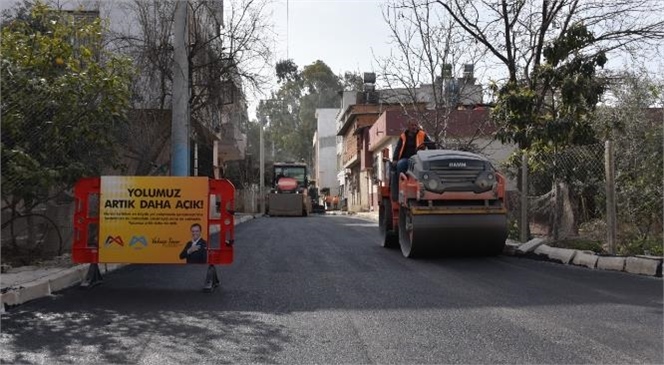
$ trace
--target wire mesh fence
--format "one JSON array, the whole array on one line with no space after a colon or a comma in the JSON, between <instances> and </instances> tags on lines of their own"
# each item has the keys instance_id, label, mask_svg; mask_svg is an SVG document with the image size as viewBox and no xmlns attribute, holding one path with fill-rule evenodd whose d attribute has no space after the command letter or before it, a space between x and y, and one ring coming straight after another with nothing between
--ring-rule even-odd
<instances>
[{"instance_id":1,"label":"wire mesh fence","mask_svg":"<svg viewBox=\"0 0 664 365\"><path fill-rule=\"evenodd\" d=\"M624 144L616 143L615 160L608 160L615 167L615 181L607 181L606 167L607 159L605 143L571 147L548 153L542 153L529 157L527 194L528 200L527 225L531 236L543 236L551 238L558 244L571 243L575 248L592 250L596 252L611 252L613 248L609 246L608 234L610 230L607 201L607 189L615 189L616 223L617 240L614 254L662 254L662 213L663 209L662 168L662 150L633 154L627 152ZM521 204L519 199L524 190L520 189L508 196L510 235L514 240L519 238Z\"/></svg>"},{"instance_id":2,"label":"wire mesh fence","mask_svg":"<svg viewBox=\"0 0 664 365\"><path fill-rule=\"evenodd\" d=\"M529 225L533 234L550 236L555 239L580 236L584 238L595 239L594 232L587 231L586 227L596 221L605 219L605 191L606 183L604 171L604 147L600 144L577 146L556 151L552 153L536 155L530 159L529 168L529 185L528 189L529 203ZM592 237L583 237L588 235Z\"/></svg>"},{"instance_id":3,"label":"wire mesh fence","mask_svg":"<svg viewBox=\"0 0 664 365\"><path fill-rule=\"evenodd\" d=\"M2 244L3 262L15 259L15 264L28 263L38 259L64 253L72 234L70 218L72 198L67 188L72 178L87 159L100 158L93 142L84 136L73 137L80 132L75 120L60 118L58 113L61 106L56 96L45 80L36 79L24 82L15 78L18 74L10 75L12 68L2 66L2 91L1 114L2 122L1 147L2 179ZM72 159L72 155L78 155L78 159ZM67 138L69 143L62 143Z\"/></svg>"}]
</instances>

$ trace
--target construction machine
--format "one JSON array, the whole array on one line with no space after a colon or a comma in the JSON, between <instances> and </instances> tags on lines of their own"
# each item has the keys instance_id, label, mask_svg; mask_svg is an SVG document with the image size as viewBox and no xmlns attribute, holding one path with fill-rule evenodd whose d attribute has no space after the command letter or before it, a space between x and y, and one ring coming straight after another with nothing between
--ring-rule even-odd
<instances>
[{"instance_id":1,"label":"construction machine","mask_svg":"<svg viewBox=\"0 0 664 365\"><path fill-rule=\"evenodd\" d=\"M381 195L379 215L379 230L383 247L400 247L403 255L407 258L419 257L431 254L460 254L497 255L503 251L507 235L507 212L505 204L505 177L495 169L487 158L474 153L451 150L437 150L421 150L410 158L408 170L397 176L389 161L385 159L386 177L380 187ZM389 178L398 178L398 194L391 194Z\"/></svg>"},{"instance_id":2,"label":"construction machine","mask_svg":"<svg viewBox=\"0 0 664 365\"><path fill-rule=\"evenodd\" d=\"M312 203L308 193L308 188L309 184L306 164L294 162L280 162L274 164L273 171L274 176L272 189L269 192L266 201L266 214L273 216L307 216L311 211Z\"/></svg>"}]
</instances>

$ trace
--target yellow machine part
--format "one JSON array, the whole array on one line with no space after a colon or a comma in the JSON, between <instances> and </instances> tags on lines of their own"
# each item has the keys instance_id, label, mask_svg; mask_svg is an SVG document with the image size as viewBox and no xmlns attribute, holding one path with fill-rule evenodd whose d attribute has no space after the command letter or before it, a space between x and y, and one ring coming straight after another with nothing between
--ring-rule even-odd
<instances>
[{"instance_id":1,"label":"yellow machine part","mask_svg":"<svg viewBox=\"0 0 664 365\"><path fill-rule=\"evenodd\" d=\"M268 195L268 210L267 214L271 216L304 216L308 214L311 208L306 205L307 196L302 194L282 194L272 193Z\"/></svg>"}]
</instances>

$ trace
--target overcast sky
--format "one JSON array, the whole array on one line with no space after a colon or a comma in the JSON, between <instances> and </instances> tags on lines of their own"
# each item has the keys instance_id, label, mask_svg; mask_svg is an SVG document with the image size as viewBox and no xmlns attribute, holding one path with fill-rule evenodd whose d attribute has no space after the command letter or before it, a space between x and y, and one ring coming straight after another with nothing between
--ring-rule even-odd
<instances>
[{"instance_id":1,"label":"overcast sky","mask_svg":"<svg viewBox=\"0 0 664 365\"><path fill-rule=\"evenodd\" d=\"M385 1L369 0L277 0L272 4L275 28L277 34L278 48L276 52L276 59L285 59L287 55L286 49L288 44L288 56L293 59L298 66L305 66L319 59L323 61L337 74L347 71L365 72L374 71L374 65L372 51L382 56L387 55L389 30L382 17L381 5ZM288 8L288 29L287 24L287 6Z\"/></svg>"},{"instance_id":2,"label":"overcast sky","mask_svg":"<svg viewBox=\"0 0 664 365\"><path fill-rule=\"evenodd\" d=\"M269 6L276 37L275 61L290 58L301 68L314 62L319 59L325 62L335 74L341 74L346 71L380 73L376 61L376 57L386 57L390 50L389 40L390 32L381 11L387 1L373 0L274 0ZM250 119L254 117L256 101L249 95L251 104L249 110ZM0 0L0 9L8 7L17 0ZM662 70L661 60L651 70ZM114 3L109 0L101 0L105 4ZM77 0L58 0L63 3ZM475 75L481 79L486 78L479 74ZM268 90L263 98L269 97ZM227 2L235 0L223 0ZM613 58L612 63L617 62Z\"/></svg>"}]
</instances>

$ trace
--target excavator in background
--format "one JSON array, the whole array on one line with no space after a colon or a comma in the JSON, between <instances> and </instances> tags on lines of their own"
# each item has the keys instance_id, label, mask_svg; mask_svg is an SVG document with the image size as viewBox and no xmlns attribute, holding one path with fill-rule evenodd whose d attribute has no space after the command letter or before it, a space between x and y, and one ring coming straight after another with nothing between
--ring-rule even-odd
<instances>
[{"instance_id":1,"label":"excavator in background","mask_svg":"<svg viewBox=\"0 0 664 365\"><path fill-rule=\"evenodd\" d=\"M295 162L275 162L273 168L273 185L267 196L266 203L266 214L270 216L306 216L310 214L312 209L312 202L308 192L309 184L306 164Z\"/></svg>"},{"instance_id":2,"label":"excavator in background","mask_svg":"<svg viewBox=\"0 0 664 365\"><path fill-rule=\"evenodd\" d=\"M440 253L447 254L496 255L503 251L507 237L507 210L505 204L505 178L493 166L487 158L474 153L451 150L434 150L421 150L410 158L408 170L397 177L388 159L384 161L386 165L386 177L380 187L381 199L379 206L379 230L383 247L400 247L404 257L411 258ZM393 195L390 189L390 178L398 178L398 193Z\"/></svg>"}]
</instances>

